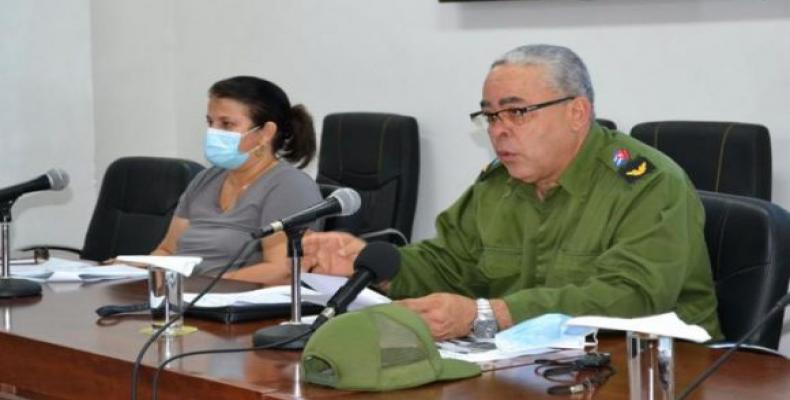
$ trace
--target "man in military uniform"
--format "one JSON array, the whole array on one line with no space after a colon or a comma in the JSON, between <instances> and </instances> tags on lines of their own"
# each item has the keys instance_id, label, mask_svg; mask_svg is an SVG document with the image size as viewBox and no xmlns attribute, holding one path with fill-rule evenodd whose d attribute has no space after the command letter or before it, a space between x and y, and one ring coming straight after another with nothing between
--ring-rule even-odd
<instances>
[{"instance_id":1,"label":"man in military uniform","mask_svg":"<svg viewBox=\"0 0 790 400\"><path fill-rule=\"evenodd\" d=\"M702 325L714 339L721 338L709 261L703 235L704 211L692 185L680 167L658 151L626 135L595 124L593 90L586 67L578 56L567 48L545 45L516 47L494 63L484 83L481 110L471 117L486 128L497 157L455 203L436 218L437 237L400 248L402 259L399 273L383 286L391 297L403 299L400 303L422 315L437 340L474 334L485 336L523 320L547 313L633 317L675 311L684 322ZM350 276L354 258L366 243L348 234L321 233L306 237L304 264L317 272Z\"/></svg>"}]
</instances>

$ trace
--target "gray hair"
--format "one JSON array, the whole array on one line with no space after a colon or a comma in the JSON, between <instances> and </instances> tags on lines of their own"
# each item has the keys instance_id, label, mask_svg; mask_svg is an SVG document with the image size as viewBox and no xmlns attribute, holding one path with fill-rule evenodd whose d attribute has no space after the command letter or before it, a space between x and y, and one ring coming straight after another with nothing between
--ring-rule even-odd
<instances>
[{"instance_id":1,"label":"gray hair","mask_svg":"<svg viewBox=\"0 0 790 400\"><path fill-rule=\"evenodd\" d=\"M509 64L546 66L549 72L549 79L548 84L555 89L568 96L584 96L594 105L594 92L588 71L584 63L578 55L566 47L542 44L521 46L509 51L492 63L491 69L500 65Z\"/></svg>"}]
</instances>

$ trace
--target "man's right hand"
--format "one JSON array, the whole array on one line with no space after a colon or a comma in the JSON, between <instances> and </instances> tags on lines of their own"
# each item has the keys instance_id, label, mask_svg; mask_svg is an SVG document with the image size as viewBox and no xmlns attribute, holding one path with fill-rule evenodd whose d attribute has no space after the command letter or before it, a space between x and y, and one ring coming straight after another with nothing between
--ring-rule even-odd
<instances>
[{"instance_id":1,"label":"man's right hand","mask_svg":"<svg viewBox=\"0 0 790 400\"><path fill-rule=\"evenodd\" d=\"M304 236L302 243L304 254L303 252L302 264L305 270L315 273L348 277L352 275L354 261L362 249L366 246L366 242L348 233L342 232L310 232Z\"/></svg>"}]
</instances>

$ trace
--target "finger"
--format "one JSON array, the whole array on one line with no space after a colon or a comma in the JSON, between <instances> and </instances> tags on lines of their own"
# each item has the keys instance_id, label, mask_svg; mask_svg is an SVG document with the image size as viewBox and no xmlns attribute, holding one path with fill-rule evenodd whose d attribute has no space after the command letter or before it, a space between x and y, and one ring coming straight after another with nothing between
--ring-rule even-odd
<instances>
[{"instance_id":1,"label":"finger","mask_svg":"<svg viewBox=\"0 0 790 400\"><path fill-rule=\"evenodd\" d=\"M336 235L334 244L337 249L337 254L341 257L347 257L351 254L351 250L349 247L352 241L347 237L340 235Z\"/></svg>"},{"instance_id":2,"label":"finger","mask_svg":"<svg viewBox=\"0 0 790 400\"><path fill-rule=\"evenodd\" d=\"M334 232L307 232L304 236L302 240L302 247L305 252L316 252L321 251L323 247L324 247L334 239Z\"/></svg>"},{"instance_id":3,"label":"finger","mask_svg":"<svg viewBox=\"0 0 790 400\"><path fill-rule=\"evenodd\" d=\"M313 263L310 263L306 262L303 258L301 265L301 271L303 272L312 273L316 273L317 265Z\"/></svg>"},{"instance_id":4,"label":"finger","mask_svg":"<svg viewBox=\"0 0 790 400\"><path fill-rule=\"evenodd\" d=\"M446 325L443 321L438 320L427 314L421 314L422 319L424 320L430 331L433 338L437 340L445 340L450 338Z\"/></svg>"},{"instance_id":5,"label":"finger","mask_svg":"<svg viewBox=\"0 0 790 400\"><path fill-rule=\"evenodd\" d=\"M395 304L410 310L411 311L418 312L414 310L409 299L402 299L404 300L399 300L393 301L393 304Z\"/></svg>"},{"instance_id":6,"label":"finger","mask_svg":"<svg viewBox=\"0 0 790 400\"><path fill-rule=\"evenodd\" d=\"M318 264L318 260L316 256L312 255L309 255L305 254L302 258L301 262L303 267L314 267Z\"/></svg>"},{"instance_id":7,"label":"finger","mask_svg":"<svg viewBox=\"0 0 790 400\"><path fill-rule=\"evenodd\" d=\"M318 248L318 244L320 240L317 236L317 234L313 232L309 232L304 235L302 242L302 246L304 253L312 253L316 252Z\"/></svg>"},{"instance_id":8,"label":"finger","mask_svg":"<svg viewBox=\"0 0 790 400\"><path fill-rule=\"evenodd\" d=\"M352 238L352 240L346 240L341 247L339 254L345 257L356 257L366 244L355 238Z\"/></svg>"},{"instance_id":9,"label":"finger","mask_svg":"<svg viewBox=\"0 0 790 400\"><path fill-rule=\"evenodd\" d=\"M413 311L421 314L429 312L431 308L427 303L424 298L419 298L415 299L413 298L411 299L405 299L396 301L396 303L405 307Z\"/></svg>"},{"instance_id":10,"label":"finger","mask_svg":"<svg viewBox=\"0 0 790 400\"><path fill-rule=\"evenodd\" d=\"M421 318L429 329L433 338L439 340L444 340L453 336L449 334L447 323L443 318L443 316L436 313L430 306L426 306L426 302L423 297L418 299L405 299L396 301L393 303L403 306L420 315Z\"/></svg>"},{"instance_id":11,"label":"finger","mask_svg":"<svg viewBox=\"0 0 790 400\"><path fill-rule=\"evenodd\" d=\"M333 232L334 236L333 238L334 240L333 244L338 250L338 254L344 257L351 255L355 255L359 250L361 243L365 243L362 240L348 233L344 232Z\"/></svg>"}]
</instances>

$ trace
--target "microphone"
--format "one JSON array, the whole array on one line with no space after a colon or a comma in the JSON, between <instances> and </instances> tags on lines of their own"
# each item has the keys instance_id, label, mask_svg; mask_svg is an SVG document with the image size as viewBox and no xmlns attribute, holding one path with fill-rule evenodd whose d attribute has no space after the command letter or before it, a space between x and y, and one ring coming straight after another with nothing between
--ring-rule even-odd
<instances>
[{"instance_id":1,"label":"microphone","mask_svg":"<svg viewBox=\"0 0 790 400\"><path fill-rule=\"evenodd\" d=\"M5 202L13 202L20 196L27 193L44 190L54 190L58 191L63 189L68 186L69 180L68 174L64 170L57 168L52 168L47 173L28 181L0 189L0 203Z\"/></svg>"},{"instance_id":2,"label":"microphone","mask_svg":"<svg viewBox=\"0 0 790 400\"><path fill-rule=\"evenodd\" d=\"M274 233L286 230L303 227L322 217L339 216L347 216L355 213L360 209L361 201L359 194L351 188L340 188L331 193L327 198L301 211L265 226L257 232L252 233L252 238L257 239L268 236Z\"/></svg>"},{"instance_id":3,"label":"microphone","mask_svg":"<svg viewBox=\"0 0 790 400\"><path fill-rule=\"evenodd\" d=\"M393 245L385 242L374 242L365 246L354 261L354 272L352 276L330 299L324 309L312 324L311 329L316 329L328 320L339 314L345 312L347 307L368 284L372 282L378 283L393 278L399 270L400 264L400 253Z\"/></svg>"},{"instance_id":4,"label":"microphone","mask_svg":"<svg viewBox=\"0 0 790 400\"><path fill-rule=\"evenodd\" d=\"M774 314L784 309L790 302L790 292L782 297L772 309L768 311L764 317L749 331L745 334L726 352L701 374L690 384L684 390L677 398L677 400L683 400L706 379L721 367L725 361L729 359L744 343L748 339L767 322L772 318Z\"/></svg>"}]
</instances>

